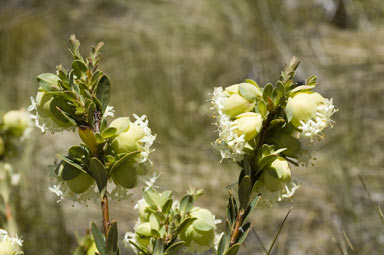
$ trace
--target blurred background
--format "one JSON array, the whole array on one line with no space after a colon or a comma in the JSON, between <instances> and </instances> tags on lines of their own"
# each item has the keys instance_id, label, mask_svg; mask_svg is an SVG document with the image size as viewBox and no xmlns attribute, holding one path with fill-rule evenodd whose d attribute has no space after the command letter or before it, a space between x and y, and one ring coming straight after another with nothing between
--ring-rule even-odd
<instances>
[{"instance_id":1,"label":"blurred background","mask_svg":"<svg viewBox=\"0 0 384 255\"><path fill-rule=\"evenodd\" d=\"M179 198L190 185L205 190L205 195L198 201L198 205L210 209L220 218L224 219L227 194L225 186L235 183L239 169L229 162L219 163L219 157L210 144L216 137L209 101L209 94L215 86L227 86L251 78L262 84L275 81L284 65L295 54L301 61L298 78L304 79L312 74L317 74L319 83L317 90L327 97L332 97L339 111L334 117L336 123L317 148L314 167L294 169L293 175L303 183L292 201L278 203L273 206L259 206L253 215L254 230L241 250L241 254L265 254L289 208L293 208L272 253L277 255L334 254L384 254L384 224L379 217L378 204L384 203L384 134L384 97L384 0L189 0L0 0L0 111L27 107L37 88L36 76L42 72L55 72L55 66L61 63L68 68L71 59L67 49L69 36L74 33L80 39L84 55L99 41L106 42L100 67L111 77L113 89L111 103L116 109L116 116L126 116L134 113L147 115L153 132L157 134L156 152L152 156L156 172L162 172L158 184L161 189L174 189L174 197ZM53 183L49 176L49 166L53 163L56 153L65 153L68 147L80 142L75 133L41 135L36 129L22 160L16 162L24 174L18 195L14 197L18 204L17 217L26 255L69 254L76 246L75 232L84 235L90 220L100 222L99 205L73 206L71 202L56 203L57 198L47 190ZM130 201L111 201L111 216L118 220L121 237L134 226L137 213L133 207L141 192L138 187Z\"/></svg>"}]
</instances>

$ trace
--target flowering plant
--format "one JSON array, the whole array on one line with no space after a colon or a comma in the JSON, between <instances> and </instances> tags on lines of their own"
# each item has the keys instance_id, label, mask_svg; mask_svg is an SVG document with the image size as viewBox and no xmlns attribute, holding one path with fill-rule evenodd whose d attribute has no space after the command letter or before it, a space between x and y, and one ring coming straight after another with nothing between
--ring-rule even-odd
<instances>
[{"instance_id":1,"label":"flowering plant","mask_svg":"<svg viewBox=\"0 0 384 255\"><path fill-rule=\"evenodd\" d=\"M290 198L299 186L298 182L292 179L290 165L307 164L310 159L310 147L315 138L321 138L323 129L332 124L330 117L336 111L331 101L312 91L316 85L316 77L312 76L306 81L294 82L294 76L299 63L295 57L281 74L275 85L267 84L262 88L255 82L251 80L224 88L215 88L212 100L219 137L213 144L220 152L222 159L230 158L242 168L238 181L238 194L237 198L230 193L225 224L225 232L221 235L216 235L216 218L209 210L194 205L195 200L202 194L201 190L191 190L178 202L172 198L172 191L159 192L154 184L156 175L148 180L143 179L152 164L149 158L155 138L150 129L146 116L120 117L108 123L108 117L114 117L113 107L109 105L111 87L109 79L99 68L99 59L102 43L93 48L88 58L83 58L80 53L80 43L75 36L71 36L72 67L68 70L59 65L55 74L47 73L37 76L39 87L36 97L31 98L32 103L29 110L34 113L33 119L42 132L54 132L68 130L77 131L83 143L70 147L66 155L57 155L60 160L53 172L57 182L50 190L59 196L59 200L69 199L76 203L87 203L91 200L100 201L103 227L101 231L95 223L91 224L91 234L79 240L79 245L74 254L78 255L85 254L116 255L120 253L116 220L110 220L109 209L109 198L123 200L130 196L130 190L136 187L138 182L144 182L143 199L139 200L135 207L140 213L133 232L127 232L123 241L139 255L179 254L184 251L196 253L211 250L220 255L235 255L246 238L251 226L247 219L262 196L266 200Z\"/></svg>"},{"instance_id":2,"label":"flowering plant","mask_svg":"<svg viewBox=\"0 0 384 255\"><path fill-rule=\"evenodd\" d=\"M214 143L214 147L220 152L222 159L230 158L242 168L238 180L238 201L231 194L228 203L225 233L221 239L218 249L218 254L236 254L241 244L245 240L251 225L246 219L262 197L266 201L280 200L292 197L299 186L298 181L292 179L291 165L307 164L311 158L310 150L313 140L323 138L322 131L327 127L332 125L331 117L336 110L333 105L332 101L313 91L316 86L316 76L311 76L305 81L294 82L295 73L299 63L298 58L293 58L289 64L281 74L279 79L273 86L270 82L262 88L253 80L246 80L246 82L230 86L224 89L220 87L214 89L213 96L211 102L215 115L219 138Z\"/></svg>"}]
</instances>

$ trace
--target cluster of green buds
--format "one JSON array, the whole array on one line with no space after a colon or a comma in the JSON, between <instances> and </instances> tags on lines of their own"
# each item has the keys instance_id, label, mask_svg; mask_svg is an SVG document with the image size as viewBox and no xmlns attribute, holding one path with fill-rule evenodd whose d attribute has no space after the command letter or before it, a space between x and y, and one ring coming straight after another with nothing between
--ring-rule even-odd
<instances>
[{"instance_id":1,"label":"cluster of green buds","mask_svg":"<svg viewBox=\"0 0 384 255\"><path fill-rule=\"evenodd\" d=\"M17 236L13 237L10 236L6 230L2 229L0 229L0 254L3 255L23 255L22 246L23 241L19 238Z\"/></svg>"},{"instance_id":2,"label":"cluster of green buds","mask_svg":"<svg viewBox=\"0 0 384 255\"><path fill-rule=\"evenodd\" d=\"M53 175L59 181L50 190L58 195L61 200L67 198L79 203L86 202L90 199L99 197L98 193L107 194L111 197L119 200L129 197L129 189L136 187L138 177L145 174L150 164L149 156L155 137L148 126L148 121L145 115L140 117L134 114L132 119L126 117L118 118L108 124L107 117L113 117L113 107L109 106L111 85L108 77L99 68L99 57L103 44L99 43L96 47L93 47L89 57L83 58L80 53L80 43L74 36L70 36L71 47L70 51L73 57L72 66L68 71L61 65L57 66L57 74L47 73L38 75L37 79L39 86L36 98L31 98L32 104L28 110L34 113L33 118L36 124L43 132L50 131L78 130L79 135L83 143L69 148L67 155L58 155L60 162L56 165Z\"/></svg>"},{"instance_id":3,"label":"cluster of green buds","mask_svg":"<svg viewBox=\"0 0 384 255\"><path fill-rule=\"evenodd\" d=\"M191 191L183 197L180 203L173 200L171 191L158 192L152 187L144 189L144 199L138 201L136 208L139 212L139 218L134 229L135 233L127 233L124 240L129 245L140 255L155 254L180 254L181 250L196 252L202 252L214 248L215 244L216 228L216 221L214 215L208 210L193 206L195 199L202 194L202 190L195 191Z\"/></svg>"},{"instance_id":4,"label":"cluster of green buds","mask_svg":"<svg viewBox=\"0 0 384 255\"><path fill-rule=\"evenodd\" d=\"M230 86L224 89L220 87L214 89L212 101L212 108L215 112L216 123L219 136L213 146L220 151L222 159L230 158L242 168L238 181L238 203L231 193L228 203L225 235L221 238L218 248L218 255L229 254L236 254L241 244L245 239L250 228L250 223L245 221L260 199L270 202L292 197L299 186L298 182L292 178L291 166L306 165L311 158L310 149L315 138L322 138L324 129L332 124L331 117L336 111L331 99L326 99L318 93L313 91L317 84L316 76L311 76L305 81L293 81L299 62L295 57L284 70L275 84L269 83L262 87L252 80L247 80L243 83Z\"/></svg>"}]
</instances>

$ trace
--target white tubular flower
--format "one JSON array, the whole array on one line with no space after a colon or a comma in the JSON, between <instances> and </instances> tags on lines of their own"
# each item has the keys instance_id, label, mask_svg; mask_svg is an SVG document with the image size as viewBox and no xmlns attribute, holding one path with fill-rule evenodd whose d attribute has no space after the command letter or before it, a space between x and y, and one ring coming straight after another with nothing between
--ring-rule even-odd
<instances>
[{"instance_id":1,"label":"white tubular flower","mask_svg":"<svg viewBox=\"0 0 384 255\"><path fill-rule=\"evenodd\" d=\"M50 192L51 192L55 194L60 198L57 200L57 204L65 199L67 199L73 202L73 204L77 204L76 203L88 206L88 201L94 200L95 202L99 198L99 194L96 191L96 186L94 182L85 192L79 194L71 190L66 181L64 181L57 179L57 184L53 185L53 186L48 188Z\"/></svg>"},{"instance_id":2,"label":"white tubular flower","mask_svg":"<svg viewBox=\"0 0 384 255\"><path fill-rule=\"evenodd\" d=\"M105 112L103 114L102 118L110 117L114 117L114 115L115 111L113 106L108 105L106 108Z\"/></svg>"},{"instance_id":3,"label":"white tubular flower","mask_svg":"<svg viewBox=\"0 0 384 255\"><path fill-rule=\"evenodd\" d=\"M0 229L0 254L3 255L21 255L23 254L22 249L22 245L23 241L16 235L15 237L11 237L9 236L7 231L3 229Z\"/></svg>"},{"instance_id":4,"label":"white tubular flower","mask_svg":"<svg viewBox=\"0 0 384 255\"><path fill-rule=\"evenodd\" d=\"M332 99L327 99L323 97L318 93L314 92L302 92L295 95L288 100L286 108L287 115L291 115L292 117L291 123L297 128L301 131L301 135L308 137L313 141L313 137L321 137L321 133L326 127L331 126L332 128L332 123L331 116L338 110L334 107Z\"/></svg>"},{"instance_id":5,"label":"white tubular flower","mask_svg":"<svg viewBox=\"0 0 384 255\"><path fill-rule=\"evenodd\" d=\"M146 115L142 115L140 118L137 114L133 114L134 118L136 119L134 123L136 125L143 129L144 133L144 137L138 141L142 146L141 159L138 163L143 163L147 161L151 161L149 159L149 154L155 150L151 148L156 138L156 135L153 135L148 125L148 120Z\"/></svg>"},{"instance_id":6,"label":"white tubular flower","mask_svg":"<svg viewBox=\"0 0 384 255\"><path fill-rule=\"evenodd\" d=\"M222 87L218 87L214 89L212 100L211 99L212 108L215 112L216 124L218 128L219 137L213 144L216 149L220 152L222 159L230 158L234 161L240 161L243 159L244 151L244 147L246 143L244 135L239 135L238 132L235 132L236 128L234 121L231 121L228 115L224 114L223 110L225 102L227 97Z\"/></svg>"}]
</instances>

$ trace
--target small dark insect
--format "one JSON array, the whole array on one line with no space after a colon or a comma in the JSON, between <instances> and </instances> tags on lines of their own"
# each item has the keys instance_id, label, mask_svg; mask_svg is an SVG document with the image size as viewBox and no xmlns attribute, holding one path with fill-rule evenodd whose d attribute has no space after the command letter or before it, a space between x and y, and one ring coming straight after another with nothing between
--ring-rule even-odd
<instances>
[{"instance_id":1,"label":"small dark insect","mask_svg":"<svg viewBox=\"0 0 384 255\"><path fill-rule=\"evenodd\" d=\"M305 80L300 80L296 82L296 86L304 85L305 84Z\"/></svg>"}]
</instances>

